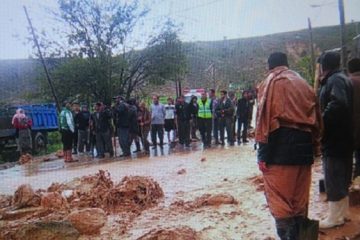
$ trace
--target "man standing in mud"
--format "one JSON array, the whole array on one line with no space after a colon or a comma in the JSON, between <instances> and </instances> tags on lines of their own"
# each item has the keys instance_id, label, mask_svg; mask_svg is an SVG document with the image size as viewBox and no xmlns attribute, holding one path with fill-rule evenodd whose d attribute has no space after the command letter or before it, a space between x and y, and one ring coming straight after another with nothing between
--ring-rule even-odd
<instances>
[{"instance_id":1,"label":"man standing in mud","mask_svg":"<svg viewBox=\"0 0 360 240\"><path fill-rule=\"evenodd\" d=\"M233 117L235 110L234 111L234 106L231 100L227 95L227 91L223 90L222 92L221 90L221 96L218 104L216 108L216 115L218 116L219 120L219 125L220 135L221 145L224 146L225 144L224 136L225 134L225 130L226 128L228 144L229 142L230 146L234 146L233 134L232 129L233 131Z\"/></svg>"},{"instance_id":2,"label":"man standing in mud","mask_svg":"<svg viewBox=\"0 0 360 240\"><path fill-rule=\"evenodd\" d=\"M176 110L176 119L178 128L179 142L182 146L184 143L186 148L190 147L190 117L191 119L189 108L189 104L185 102L184 96L180 96L178 101L175 106Z\"/></svg>"},{"instance_id":3,"label":"man standing in mud","mask_svg":"<svg viewBox=\"0 0 360 240\"><path fill-rule=\"evenodd\" d=\"M201 94L201 99L198 100L198 108L199 106L198 113L198 126L201 136L202 141L204 146L204 148L209 148L211 145L211 141L212 121L212 115L213 117L212 108L213 110L212 104L213 104L212 100L207 98L207 93L205 92Z\"/></svg>"},{"instance_id":4,"label":"man standing in mud","mask_svg":"<svg viewBox=\"0 0 360 240\"><path fill-rule=\"evenodd\" d=\"M349 200L348 196L352 173L353 147L353 127L352 122L353 100L353 89L351 81L340 69L341 58L339 53L335 52L326 52L320 59L322 74L321 87L319 95L324 126L324 135L322 139L322 156L325 179L325 187L329 207L329 211L326 219L320 222L320 228L330 228L344 224L349 205Z\"/></svg>"},{"instance_id":5,"label":"man standing in mud","mask_svg":"<svg viewBox=\"0 0 360 240\"><path fill-rule=\"evenodd\" d=\"M258 162L259 168L263 173L266 199L271 213L275 219L277 232L280 239L299 240L300 225L306 220L311 180L311 166L314 161L314 156L320 155L320 143L321 117L314 90L296 73L288 68L287 56L283 53L277 52L270 55L268 62L269 71L266 78L259 86L259 92L258 96L259 104L256 127L256 140L259 144L258 155Z\"/></svg>"}]
</instances>

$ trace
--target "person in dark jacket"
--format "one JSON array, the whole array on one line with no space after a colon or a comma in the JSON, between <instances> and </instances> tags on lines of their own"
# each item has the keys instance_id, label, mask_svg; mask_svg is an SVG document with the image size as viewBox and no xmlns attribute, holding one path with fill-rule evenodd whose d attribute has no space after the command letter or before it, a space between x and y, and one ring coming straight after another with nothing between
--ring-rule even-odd
<instances>
[{"instance_id":1,"label":"person in dark jacket","mask_svg":"<svg viewBox=\"0 0 360 240\"><path fill-rule=\"evenodd\" d=\"M129 107L129 116L130 126L129 130L130 138L130 147L132 144L132 142L135 142L136 148L137 149L133 152L136 153L141 151L140 144L140 130L138 121L139 107L137 102L136 99L133 98L128 101Z\"/></svg>"},{"instance_id":2,"label":"person in dark jacket","mask_svg":"<svg viewBox=\"0 0 360 240\"><path fill-rule=\"evenodd\" d=\"M326 52L320 59L321 68L323 77L321 81L320 100L322 114L324 125L324 131L322 141L322 151L325 181L325 186L329 207L328 215L325 220L320 222L320 228L330 228L344 224L349 202L348 195L348 190L351 182L352 166L353 144L352 120L353 102L353 90L351 81L340 69L341 58L339 53L335 52Z\"/></svg>"},{"instance_id":3,"label":"person in dark jacket","mask_svg":"<svg viewBox=\"0 0 360 240\"><path fill-rule=\"evenodd\" d=\"M198 103L198 99L196 96L192 96L189 105L190 117L191 117L190 121L190 125L191 139L196 141L199 140L199 139L196 134L196 133L198 129L198 125L197 118L199 107L197 101Z\"/></svg>"},{"instance_id":4,"label":"person in dark jacket","mask_svg":"<svg viewBox=\"0 0 360 240\"><path fill-rule=\"evenodd\" d=\"M234 107L231 100L229 99L227 95L227 91L223 90L222 92L221 90L221 96L218 102L218 104L216 108L216 114L219 119L219 123L220 137L221 145L225 145L224 137L225 133L225 128L226 128L228 143L232 146L234 145L233 134L232 130L234 111Z\"/></svg>"},{"instance_id":5,"label":"person in dark jacket","mask_svg":"<svg viewBox=\"0 0 360 240\"><path fill-rule=\"evenodd\" d=\"M348 63L348 71L350 75L350 79L352 80L353 88L353 111L354 139L355 161L355 167L354 171L353 178L360 176L360 58L352 58Z\"/></svg>"},{"instance_id":6,"label":"person in dark jacket","mask_svg":"<svg viewBox=\"0 0 360 240\"><path fill-rule=\"evenodd\" d=\"M78 152L78 129L76 124L75 122L75 127L73 135L73 150L72 154L77 154ZM80 107L79 103L75 101L76 102L72 102L72 107L71 105L73 117L74 121L75 121L76 118L80 111Z\"/></svg>"},{"instance_id":7,"label":"person in dark jacket","mask_svg":"<svg viewBox=\"0 0 360 240\"><path fill-rule=\"evenodd\" d=\"M236 115L238 120L237 139L238 143L240 143L242 138L243 143L247 143L248 142L247 137L248 121L248 117L250 113L250 105L248 97L248 91L244 91L242 94L242 98L238 100L237 109ZM241 135L241 132L242 128L243 130Z\"/></svg>"},{"instance_id":8,"label":"person in dark jacket","mask_svg":"<svg viewBox=\"0 0 360 240\"><path fill-rule=\"evenodd\" d=\"M175 106L176 116L176 118L178 129L179 144L185 144L186 147L190 147L190 122L191 116L189 108L189 104L185 102L184 97L185 96L180 96Z\"/></svg>"},{"instance_id":9,"label":"person in dark jacket","mask_svg":"<svg viewBox=\"0 0 360 240\"><path fill-rule=\"evenodd\" d=\"M125 102L123 97L119 96L121 97L117 97L117 102L114 109L114 124L117 130L118 137L120 146L122 153L119 157L126 157L131 156L130 146L131 142L130 135L130 110L129 105Z\"/></svg>"},{"instance_id":10,"label":"person in dark jacket","mask_svg":"<svg viewBox=\"0 0 360 240\"><path fill-rule=\"evenodd\" d=\"M84 146L87 153L91 152L90 151L90 128L89 130L90 117L91 115L86 105L83 105L81 111L76 115L74 119L75 125L78 130L78 142L77 147L78 153L83 154L84 152Z\"/></svg>"},{"instance_id":11,"label":"person in dark jacket","mask_svg":"<svg viewBox=\"0 0 360 240\"><path fill-rule=\"evenodd\" d=\"M218 104L218 100L216 96L216 92L215 89L210 89L209 93L209 97L212 101L213 105L212 106L213 109L211 110L214 112L213 117L213 136L215 141L215 145L219 145L220 144L219 139L219 119L216 113L216 108Z\"/></svg>"},{"instance_id":12,"label":"person in dark jacket","mask_svg":"<svg viewBox=\"0 0 360 240\"><path fill-rule=\"evenodd\" d=\"M271 213L275 220L277 232L281 240L299 240L299 228L306 221L311 181L311 167L315 156L320 154L320 143L321 121L320 111L314 91L300 75L288 68L287 56L283 53L278 52L270 55L268 61L269 71L265 80L260 84L258 97L259 103L257 117L255 139L259 143L258 156L258 165L263 174L266 199Z\"/></svg>"},{"instance_id":13,"label":"person in dark jacket","mask_svg":"<svg viewBox=\"0 0 360 240\"><path fill-rule=\"evenodd\" d=\"M96 138L96 143L97 157L100 158L104 158L107 151L110 155L111 158L114 154L114 152L111 139L112 133L112 127L111 123L112 119L112 113L110 109L106 107L103 103L99 102L95 104L95 111L91 116L91 125L95 134Z\"/></svg>"}]
</instances>

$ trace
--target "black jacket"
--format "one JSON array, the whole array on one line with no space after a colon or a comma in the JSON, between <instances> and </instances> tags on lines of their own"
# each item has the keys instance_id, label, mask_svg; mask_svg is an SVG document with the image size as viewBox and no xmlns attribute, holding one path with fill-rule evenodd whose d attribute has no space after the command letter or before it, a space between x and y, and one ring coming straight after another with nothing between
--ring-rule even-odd
<instances>
[{"instance_id":1,"label":"black jacket","mask_svg":"<svg viewBox=\"0 0 360 240\"><path fill-rule=\"evenodd\" d=\"M127 103L123 102L121 102L114 107L114 123L117 129L118 128L129 128L130 126L130 121L131 115L130 111L129 106Z\"/></svg>"},{"instance_id":2,"label":"black jacket","mask_svg":"<svg viewBox=\"0 0 360 240\"><path fill-rule=\"evenodd\" d=\"M329 157L346 157L352 155L352 149L353 139L352 130L353 126L352 121L353 93L352 84L349 78L341 71L335 71L330 73L322 80L320 92L320 101L321 109L324 125L324 131L322 141L322 147L323 155Z\"/></svg>"},{"instance_id":3,"label":"black jacket","mask_svg":"<svg viewBox=\"0 0 360 240\"><path fill-rule=\"evenodd\" d=\"M284 165L308 165L313 163L314 159L314 148L312 136L311 132L306 132L295 129L290 128L280 127L280 128L269 134L268 143L259 143L259 148L257 153L258 160L266 162L267 164Z\"/></svg>"},{"instance_id":4,"label":"black jacket","mask_svg":"<svg viewBox=\"0 0 360 240\"><path fill-rule=\"evenodd\" d=\"M237 118L244 120L248 120L248 117L250 113L250 105L249 100L246 99L246 98L242 98L238 100L237 107L237 112L236 114Z\"/></svg>"},{"instance_id":5,"label":"black jacket","mask_svg":"<svg viewBox=\"0 0 360 240\"><path fill-rule=\"evenodd\" d=\"M199 107L197 103L193 104L195 103L190 102L189 105L189 111L191 118L196 118L198 114Z\"/></svg>"},{"instance_id":6,"label":"black jacket","mask_svg":"<svg viewBox=\"0 0 360 240\"><path fill-rule=\"evenodd\" d=\"M90 118L91 115L89 111L82 111L75 115L74 120L76 127L80 130L87 130L89 128L89 124Z\"/></svg>"},{"instance_id":7,"label":"black jacket","mask_svg":"<svg viewBox=\"0 0 360 240\"><path fill-rule=\"evenodd\" d=\"M180 104L178 103L175 105L177 121L179 121L181 124L181 121L189 121L191 118L190 108L188 103L184 102L184 104Z\"/></svg>"},{"instance_id":8,"label":"black jacket","mask_svg":"<svg viewBox=\"0 0 360 240\"><path fill-rule=\"evenodd\" d=\"M216 116L219 118L231 117L231 119L234 115L234 106L229 98L228 97L225 101L225 102L220 99L218 102L218 103L215 110Z\"/></svg>"},{"instance_id":9,"label":"black jacket","mask_svg":"<svg viewBox=\"0 0 360 240\"><path fill-rule=\"evenodd\" d=\"M105 109L105 110L98 113L96 112L91 115L91 120L93 124L93 128L96 133L105 132L109 130L112 131L112 126L111 122L112 118L112 113L110 109Z\"/></svg>"}]
</instances>

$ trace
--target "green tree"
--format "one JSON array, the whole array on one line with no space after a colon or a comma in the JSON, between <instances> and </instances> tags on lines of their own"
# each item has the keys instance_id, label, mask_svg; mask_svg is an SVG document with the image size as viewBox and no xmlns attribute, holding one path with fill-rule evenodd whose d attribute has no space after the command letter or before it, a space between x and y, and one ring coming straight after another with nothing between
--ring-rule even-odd
<instances>
[{"instance_id":1,"label":"green tree","mask_svg":"<svg viewBox=\"0 0 360 240\"><path fill-rule=\"evenodd\" d=\"M178 37L175 25L170 21L166 22L159 35L151 39L144 50L135 50L129 43L128 38L136 25L146 14L148 10L140 6L137 0L127 4L117 0L104 1L100 3L95 0L58 0L60 12L57 16L65 25L63 38L67 39L68 45L57 51L65 58L54 68L53 77L60 99L79 96L85 101L101 100L105 102L110 102L112 96L119 94L129 98L133 92L151 84L162 84L168 80L178 80L186 71L186 59L182 49L182 44Z\"/></svg>"}]
</instances>

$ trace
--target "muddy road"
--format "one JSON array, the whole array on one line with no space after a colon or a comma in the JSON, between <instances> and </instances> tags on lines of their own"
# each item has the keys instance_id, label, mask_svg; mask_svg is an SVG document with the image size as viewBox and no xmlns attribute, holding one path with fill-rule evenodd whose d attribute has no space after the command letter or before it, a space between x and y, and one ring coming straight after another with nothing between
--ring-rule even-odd
<instances>
[{"instance_id":1,"label":"muddy road","mask_svg":"<svg viewBox=\"0 0 360 240\"><path fill-rule=\"evenodd\" d=\"M123 214L110 214L105 225L101 230L100 234L91 236L82 235L79 239L137 239L152 230L173 227L190 227L197 232L199 239L237 239L276 239L275 230L273 220L268 210L260 182L256 178L260 173L257 168L255 152L252 144L229 147L217 147L203 151L195 145L192 151L184 151L179 147L170 150L166 149L150 157L140 156L136 158L125 160L94 160L84 157L77 163L65 164L60 160L36 163L31 163L0 171L2 182L0 189L1 194L13 194L19 185L28 183L35 189L41 188L46 189L54 182L67 182L74 178L97 173L100 170L107 170L111 175L111 179L115 182L119 182L124 176L149 176L159 184L164 193L164 197L157 206L144 210L139 214L130 218ZM319 239L326 240L351 238L360 232L360 208L353 208L351 210L351 220L344 227L320 233ZM325 197L318 192L318 181L321 176L320 162L314 163L310 209L309 214L311 218L319 219L326 211ZM205 194L228 194L235 198L236 203L208 205L196 205L191 202Z\"/></svg>"}]
</instances>

